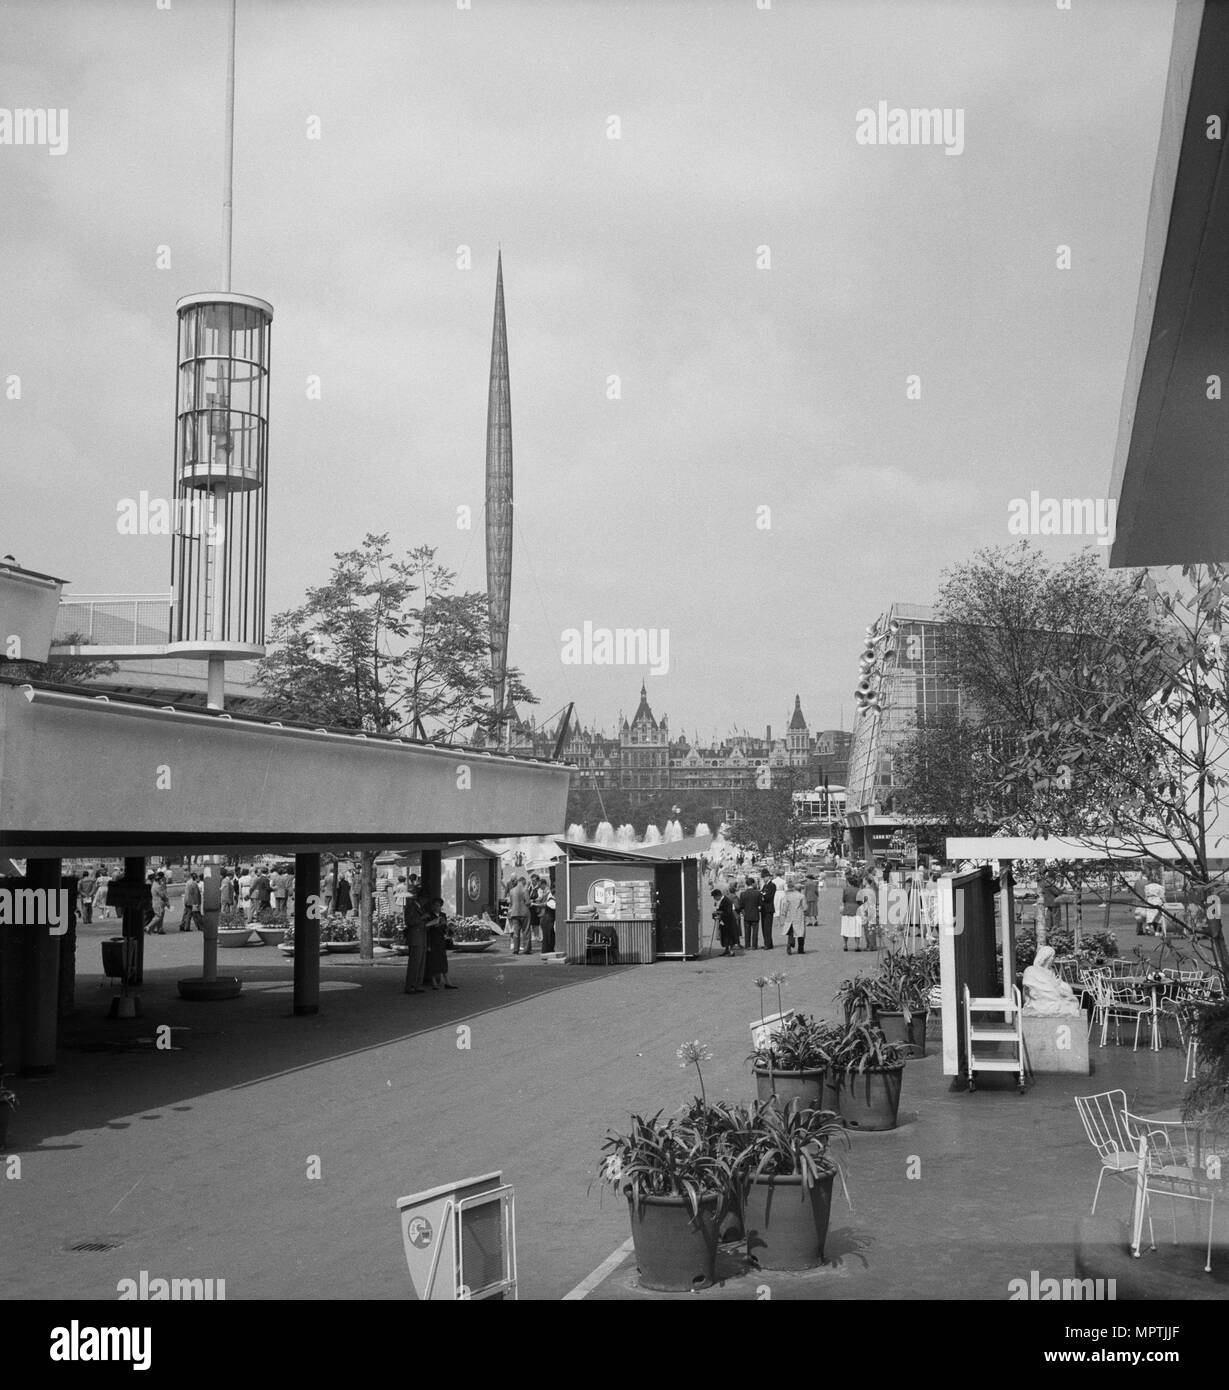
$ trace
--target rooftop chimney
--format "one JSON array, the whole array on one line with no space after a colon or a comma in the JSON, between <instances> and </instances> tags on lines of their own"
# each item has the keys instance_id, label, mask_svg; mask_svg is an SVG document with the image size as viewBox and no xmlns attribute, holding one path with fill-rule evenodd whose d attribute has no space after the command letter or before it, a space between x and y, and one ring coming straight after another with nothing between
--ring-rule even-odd
<instances>
[{"instance_id":1,"label":"rooftop chimney","mask_svg":"<svg viewBox=\"0 0 1229 1390\"><path fill-rule=\"evenodd\" d=\"M766 726L766 742L771 744L772 738L771 725Z\"/></svg>"}]
</instances>

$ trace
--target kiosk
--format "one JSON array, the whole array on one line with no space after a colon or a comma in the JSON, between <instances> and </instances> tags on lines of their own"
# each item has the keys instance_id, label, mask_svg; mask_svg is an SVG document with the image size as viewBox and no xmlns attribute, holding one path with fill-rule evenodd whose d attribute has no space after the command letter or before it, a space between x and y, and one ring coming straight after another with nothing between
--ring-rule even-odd
<instances>
[{"instance_id":1,"label":"kiosk","mask_svg":"<svg viewBox=\"0 0 1229 1390\"><path fill-rule=\"evenodd\" d=\"M558 840L564 858L556 884L562 949L568 964L586 964L590 929L598 925L612 929L617 943L615 958L618 964L648 964L660 959L687 959L699 956L710 915L704 884L709 837L695 837L630 851Z\"/></svg>"}]
</instances>

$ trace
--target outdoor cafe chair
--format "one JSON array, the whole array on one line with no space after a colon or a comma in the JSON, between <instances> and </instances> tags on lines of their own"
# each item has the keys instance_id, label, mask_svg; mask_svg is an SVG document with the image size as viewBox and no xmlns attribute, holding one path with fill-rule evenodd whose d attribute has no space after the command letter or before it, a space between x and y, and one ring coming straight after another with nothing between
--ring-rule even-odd
<instances>
[{"instance_id":1,"label":"outdoor cafe chair","mask_svg":"<svg viewBox=\"0 0 1229 1390\"><path fill-rule=\"evenodd\" d=\"M590 927L586 929L585 944L585 962L587 966L595 956L600 960L607 965L613 964L614 946L607 931L600 927Z\"/></svg>"},{"instance_id":2,"label":"outdoor cafe chair","mask_svg":"<svg viewBox=\"0 0 1229 1390\"><path fill-rule=\"evenodd\" d=\"M1080 978L1080 984L1083 991L1094 1002L1089 1014L1089 1021L1086 1037L1090 1037L1094 1025L1102 1022L1104 991L1101 986L1107 977L1098 970L1089 970L1082 971Z\"/></svg>"},{"instance_id":3,"label":"outdoor cafe chair","mask_svg":"<svg viewBox=\"0 0 1229 1390\"><path fill-rule=\"evenodd\" d=\"M1133 1051L1138 1049L1140 1024L1147 1017L1150 1028L1154 1028L1154 1008L1151 1000L1145 1001L1131 988L1102 979L1098 987L1101 993L1101 1021L1102 1025L1099 1046L1103 1048L1106 1043L1109 1022L1112 1018L1115 1024L1116 1044L1121 1042L1121 1022L1135 1020Z\"/></svg>"},{"instance_id":4,"label":"outdoor cafe chair","mask_svg":"<svg viewBox=\"0 0 1229 1390\"><path fill-rule=\"evenodd\" d=\"M1156 1250L1150 1203L1152 1195L1168 1196L1172 1201L1189 1200L1209 1203L1208 1231L1205 1272L1211 1272L1211 1254L1215 1204L1221 1184L1206 1177L1197 1166L1197 1141L1190 1132L1195 1127L1179 1121L1164 1121L1124 1112L1123 1119L1128 1133L1137 1147L1137 1181L1131 1253L1139 1259L1143 1219L1147 1215L1151 1250ZM1175 1205L1170 1207L1173 1220L1173 1244L1177 1245L1177 1221Z\"/></svg>"},{"instance_id":5,"label":"outdoor cafe chair","mask_svg":"<svg viewBox=\"0 0 1229 1390\"><path fill-rule=\"evenodd\" d=\"M1137 1149L1123 1122L1126 1105L1125 1092L1120 1089L1074 1099L1088 1138L1100 1156L1101 1166L1091 1211L1094 1216L1103 1178L1109 1173L1130 1186L1135 1185L1139 1161Z\"/></svg>"}]
</instances>

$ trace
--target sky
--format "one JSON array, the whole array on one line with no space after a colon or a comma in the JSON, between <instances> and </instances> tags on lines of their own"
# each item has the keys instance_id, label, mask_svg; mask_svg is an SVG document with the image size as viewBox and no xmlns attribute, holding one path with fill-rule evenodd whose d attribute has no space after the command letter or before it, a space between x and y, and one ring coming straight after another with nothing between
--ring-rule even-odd
<instances>
[{"instance_id":1,"label":"sky","mask_svg":"<svg viewBox=\"0 0 1229 1390\"><path fill-rule=\"evenodd\" d=\"M863 631L892 601L931 602L943 570L986 546L1007 545L1013 499L1107 497L1134 314L1173 19L1171 0L835 0L649 0L628 4L592 0L238 0L233 289L273 303L268 614L291 607L369 532L388 532L396 549L431 543L467 590L486 587L482 513L487 389L497 249L502 247L510 362L516 508L510 650L549 719L570 699L583 723L607 728L635 711L641 682L676 736L784 728L798 693L811 728L851 727ZM172 496L176 299L220 287L227 4L212 0L8 0L0 58L0 107L67 111L64 147L0 144L0 553L70 581L69 594L169 589L170 540L118 532L124 499ZM668 631L668 668L564 664L565 632L584 626ZM963 145L861 143L859 112L880 107L949 111ZM1033 542L1057 561L1088 540L1047 534Z\"/></svg>"}]
</instances>

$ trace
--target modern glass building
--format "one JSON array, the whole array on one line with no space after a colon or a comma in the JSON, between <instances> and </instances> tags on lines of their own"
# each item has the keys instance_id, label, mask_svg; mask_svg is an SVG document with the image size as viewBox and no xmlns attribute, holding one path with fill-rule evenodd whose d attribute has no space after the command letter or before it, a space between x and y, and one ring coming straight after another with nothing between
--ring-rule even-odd
<instances>
[{"instance_id":1,"label":"modern glass building","mask_svg":"<svg viewBox=\"0 0 1229 1390\"><path fill-rule=\"evenodd\" d=\"M893 752L922 719L948 708L962 711L962 697L956 681L955 654L950 626L937 619L932 607L897 602L877 622L874 629L885 636L877 646L873 668L864 677L878 698L856 716L850 748L846 794L846 822L850 849L861 857L872 858L874 845L868 830L877 825L886 830L902 820L893 813Z\"/></svg>"}]
</instances>

